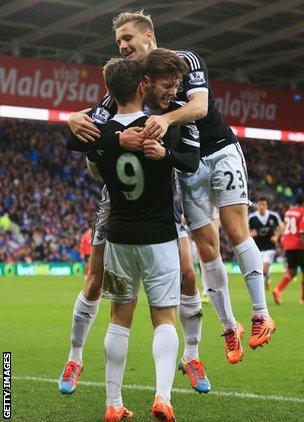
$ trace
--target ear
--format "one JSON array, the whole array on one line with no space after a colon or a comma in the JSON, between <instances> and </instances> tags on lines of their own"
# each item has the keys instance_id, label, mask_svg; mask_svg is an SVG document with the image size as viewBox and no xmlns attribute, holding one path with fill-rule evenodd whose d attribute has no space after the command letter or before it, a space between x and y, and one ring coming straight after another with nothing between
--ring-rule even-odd
<instances>
[{"instance_id":1,"label":"ear","mask_svg":"<svg viewBox=\"0 0 304 422\"><path fill-rule=\"evenodd\" d=\"M147 42L150 46L151 45L154 39L154 35L152 30L148 30L145 35L146 37Z\"/></svg>"},{"instance_id":2,"label":"ear","mask_svg":"<svg viewBox=\"0 0 304 422\"><path fill-rule=\"evenodd\" d=\"M146 75L144 75L143 83L145 87L146 88L150 88L151 86L151 82L150 78Z\"/></svg>"},{"instance_id":3,"label":"ear","mask_svg":"<svg viewBox=\"0 0 304 422\"><path fill-rule=\"evenodd\" d=\"M141 82L140 83L138 87L138 92L141 98L143 97L145 93L144 84L145 83Z\"/></svg>"}]
</instances>

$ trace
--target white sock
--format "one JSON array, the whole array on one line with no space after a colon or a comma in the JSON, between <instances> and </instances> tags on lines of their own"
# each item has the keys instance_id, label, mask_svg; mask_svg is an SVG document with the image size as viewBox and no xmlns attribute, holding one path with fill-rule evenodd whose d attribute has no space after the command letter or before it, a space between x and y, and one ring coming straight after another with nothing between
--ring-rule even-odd
<instances>
[{"instance_id":1,"label":"white sock","mask_svg":"<svg viewBox=\"0 0 304 422\"><path fill-rule=\"evenodd\" d=\"M211 300L221 322L225 330L228 329L235 329L237 326L236 320L233 314L231 305L229 292L228 285L228 279L227 275L221 256L218 256L215 260L208 262L202 264L203 277L205 282L207 293Z\"/></svg>"},{"instance_id":2,"label":"white sock","mask_svg":"<svg viewBox=\"0 0 304 422\"><path fill-rule=\"evenodd\" d=\"M198 350L201 339L202 319L202 309L199 291L195 296L181 295L181 302L179 308L179 315L181 323L183 327L185 345L183 358L189 361L199 359L199 354Z\"/></svg>"},{"instance_id":3,"label":"white sock","mask_svg":"<svg viewBox=\"0 0 304 422\"><path fill-rule=\"evenodd\" d=\"M110 323L108 327L107 333L104 341L104 345L106 357L106 404L107 406L111 405L118 409L123 406L121 392L122 383L128 348L128 342L130 329L114 324Z\"/></svg>"},{"instance_id":4,"label":"white sock","mask_svg":"<svg viewBox=\"0 0 304 422\"><path fill-rule=\"evenodd\" d=\"M155 328L152 348L156 372L156 395L162 397L167 404L170 404L171 395L171 391L175 373L179 341L175 327L170 324L162 324Z\"/></svg>"},{"instance_id":5,"label":"white sock","mask_svg":"<svg viewBox=\"0 0 304 422\"><path fill-rule=\"evenodd\" d=\"M83 348L89 331L96 317L100 303L100 299L93 301L87 300L81 291L77 298L74 306L73 315L73 319L71 335L71 347L68 359L70 362L70 360L82 362L82 358Z\"/></svg>"},{"instance_id":6,"label":"white sock","mask_svg":"<svg viewBox=\"0 0 304 422\"><path fill-rule=\"evenodd\" d=\"M269 316L265 296L263 273L263 264L261 254L257 246L252 237L250 237L238 245L234 247L234 249L240 269L245 279L248 290L251 298L252 304L253 315L261 315L266 317Z\"/></svg>"}]
</instances>

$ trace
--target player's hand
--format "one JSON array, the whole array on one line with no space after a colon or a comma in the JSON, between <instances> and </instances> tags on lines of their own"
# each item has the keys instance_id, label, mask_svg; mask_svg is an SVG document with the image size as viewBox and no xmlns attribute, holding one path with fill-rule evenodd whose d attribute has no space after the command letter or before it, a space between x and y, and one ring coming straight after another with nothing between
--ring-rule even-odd
<instances>
[{"instance_id":1,"label":"player's hand","mask_svg":"<svg viewBox=\"0 0 304 422\"><path fill-rule=\"evenodd\" d=\"M91 109L87 109L76 113L73 113L70 117L68 121L69 126L74 135L80 140L86 143L89 142L93 142L100 137L100 132L98 128L94 124L92 118L88 116L85 112Z\"/></svg>"},{"instance_id":2,"label":"player's hand","mask_svg":"<svg viewBox=\"0 0 304 422\"><path fill-rule=\"evenodd\" d=\"M156 139L158 141L162 139L162 138L166 133L168 129L169 125L169 123L165 116L166 115L160 116L154 115L156 116L150 116L147 120L145 124L145 127L143 131L143 136L146 138Z\"/></svg>"},{"instance_id":3,"label":"player's hand","mask_svg":"<svg viewBox=\"0 0 304 422\"><path fill-rule=\"evenodd\" d=\"M166 154L166 150L159 142L154 139L146 139L143 144L143 148L144 156L153 160L159 160L165 158Z\"/></svg>"},{"instance_id":4,"label":"player's hand","mask_svg":"<svg viewBox=\"0 0 304 422\"><path fill-rule=\"evenodd\" d=\"M270 239L273 244L275 244L279 241L278 240L277 236L272 236Z\"/></svg>"},{"instance_id":5,"label":"player's hand","mask_svg":"<svg viewBox=\"0 0 304 422\"><path fill-rule=\"evenodd\" d=\"M134 151L138 150L142 150L143 143L144 141L144 137L142 136L142 132L143 128L141 127L131 127L127 129L120 133L119 138L119 142L121 147L127 150Z\"/></svg>"},{"instance_id":6,"label":"player's hand","mask_svg":"<svg viewBox=\"0 0 304 422\"><path fill-rule=\"evenodd\" d=\"M258 233L256 229L252 229L250 232L250 235L253 237L257 237Z\"/></svg>"}]
</instances>

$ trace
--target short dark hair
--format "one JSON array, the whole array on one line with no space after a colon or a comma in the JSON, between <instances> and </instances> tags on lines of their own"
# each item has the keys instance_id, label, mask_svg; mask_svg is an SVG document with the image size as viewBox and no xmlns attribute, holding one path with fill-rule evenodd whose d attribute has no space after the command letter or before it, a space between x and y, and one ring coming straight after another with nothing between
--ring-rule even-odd
<instances>
[{"instance_id":1,"label":"short dark hair","mask_svg":"<svg viewBox=\"0 0 304 422\"><path fill-rule=\"evenodd\" d=\"M267 200L266 196L261 196L258 198L258 202L263 202L261 201L268 203L268 198Z\"/></svg>"},{"instance_id":2,"label":"short dark hair","mask_svg":"<svg viewBox=\"0 0 304 422\"><path fill-rule=\"evenodd\" d=\"M301 205L303 205L304 203L304 194L298 194L296 197L296 204Z\"/></svg>"},{"instance_id":3,"label":"short dark hair","mask_svg":"<svg viewBox=\"0 0 304 422\"><path fill-rule=\"evenodd\" d=\"M189 72L189 68L187 64L183 59L173 52L167 49L161 48L157 48L148 54L144 61L144 74L154 80L167 77L180 77L185 76Z\"/></svg>"},{"instance_id":4,"label":"short dark hair","mask_svg":"<svg viewBox=\"0 0 304 422\"><path fill-rule=\"evenodd\" d=\"M136 62L123 58L111 58L106 64L103 69L105 84L110 94L119 104L124 105L133 100L139 85L143 80L143 66Z\"/></svg>"}]
</instances>

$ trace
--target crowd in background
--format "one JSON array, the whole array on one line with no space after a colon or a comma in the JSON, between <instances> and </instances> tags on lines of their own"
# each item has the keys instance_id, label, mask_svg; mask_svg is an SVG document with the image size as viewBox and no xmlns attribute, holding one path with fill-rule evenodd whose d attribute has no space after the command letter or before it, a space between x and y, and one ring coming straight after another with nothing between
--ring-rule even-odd
<instances>
[{"instance_id":1,"label":"crowd in background","mask_svg":"<svg viewBox=\"0 0 304 422\"><path fill-rule=\"evenodd\" d=\"M12 119L0 121L0 262L29 262L38 261L42 262L79 261L79 241L82 231L91 224L96 207L96 203L100 190L96 183L91 183L86 170L83 156L76 153L67 152L65 146L65 128L59 125L24 121Z\"/></svg>"},{"instance_id":2,"label":"crowd in background","mask_svg":"<svg viewBox=\"0 0 304 422\"><path fill-rule=\"evenodd\" d=\"M89 179L83 155L66 151L65 144L65 127L56 124L42 123L12 119L0 119L0 262L61 262L80 261L79 240L84 230L91 226L100 194L100 187ZM242 146L246 159L249 175L250 198L254 203L261 193L269 198L271 208L277 211L282 215L294 196L304 185L304 174L300 164L304 162L304 145L293 143L274 143L267 141L243 141ZM233 254L226 237L222 234L221 246L224 259L233 259Z\"/></svg>"}]
</instances>

